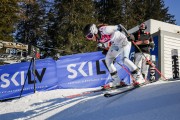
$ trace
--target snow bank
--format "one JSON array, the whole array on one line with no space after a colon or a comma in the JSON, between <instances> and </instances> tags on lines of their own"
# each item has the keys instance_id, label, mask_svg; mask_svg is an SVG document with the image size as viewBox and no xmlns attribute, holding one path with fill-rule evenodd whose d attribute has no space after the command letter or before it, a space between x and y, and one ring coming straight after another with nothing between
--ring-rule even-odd
<instances>
[{"instance_id":1,"label":"snow bank","mask_svg":"<svg viewBox=\"0 0 180 120\"><path fill-rule=\"evenodd\" d=\"M91 95L70 99L64 98L64 96L70 95L84 91L89 89L73 90L55 90L47 92L38 92L32 95L27 96L22 98L10 101L2 102L0 104L0 119L5 120L25 120L30 119L34 120L38 119L40 120L44 119L49 120L106 120L179 120L180 116L179 112L180 110L180 81L174 81L170 82L158 82L136 89L133 91L124 94L109 98L105 98L102 94Z\"/></svg>"}]
</instances>

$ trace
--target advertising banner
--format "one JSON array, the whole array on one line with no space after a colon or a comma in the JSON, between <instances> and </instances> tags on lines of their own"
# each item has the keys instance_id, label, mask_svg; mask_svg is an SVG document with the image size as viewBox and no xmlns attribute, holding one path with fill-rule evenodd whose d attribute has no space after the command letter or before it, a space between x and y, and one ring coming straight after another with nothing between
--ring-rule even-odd
<instances>
[{"instance_id":1,"label":"advertising banner","mask_svg":"<svg viewBox=\"0 0 180 120\"><path fill-rule=\"evenodd\" d=\"M50 59L35 60L35 65L31 62L26 62L22 63L5 65L0 67L0 100L8 98L20 97L21 92L23 96L28 94L32 94L35 91L43 91L56 89L79 88L89 88L98 87L103 85L107 83L111 80L112 80L109 72L105 63L105 55L103 55L100 50L99 52L95 52L79 54L64 56L60 57L56 62L55 60L48 58ZM130 78L128 74L119 64L115 63L116 68L117 68L120 79L125 81L126 83L130 83ZM115 59L120 63L121 63L120 59Z\"/></svg>"},{"instance_id":2,"label":"advertising banner","mask_svg":"<svg viewBox=\"0 0 180 120\"><path fill-rule=\"evenodd\" d=\"M22 63L5 65L0 67L0 100L6 98L10 98L19 97L21 90L23 95L29 94L34 92L34 89L36 89L38 91L42 90L40 91L55 89L59 87L57 85L58 81L56 73L56 64L54 60L50 59L47 59L43 60L36 60L35 62L35 66L33 66L33 64L30 65L31 62L26 62ZM33 74L33 69L32 67L35 67L34 71L35 71L36 75L35 77ZM23 92L22 89L22 88L24 84L24 87ZM34 82L35 84L35 88L34 87ZM34 81L35 79L35 83Z\"/></svg>"},{"instance_id":3,"label":"advertising banner","mask_svg":"<svg viewBox=\"0 0 180 120\"><path fill-rule=\"evenodd\" d=\"M90 53L78 54L71 56L67 56L61 57L59 61L57 61L57 73L59 81L59 85L57 85L61 88L85 88L96 87L101 86L112 80L105 63L105 55L104 55L100 52L92 52ZM127 74L125 70L120 67L120 65L116 64L115 63L117 70L118 68L118 73L121 79L129 83L130 81L129 75ZM120 59L115 59L119 62L122 62L118 60Z\"/></svg>"}]
</instances>

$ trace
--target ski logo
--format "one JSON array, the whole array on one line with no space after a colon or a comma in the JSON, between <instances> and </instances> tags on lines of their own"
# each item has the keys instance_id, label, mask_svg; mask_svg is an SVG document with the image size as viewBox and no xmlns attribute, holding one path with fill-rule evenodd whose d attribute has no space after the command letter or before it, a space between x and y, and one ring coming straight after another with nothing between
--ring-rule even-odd
<instances>
[{"instance_id":1,"label":"ski logo","mask_svg":"<svg viewBox=\"0 0 180 120\"><path fill-rule=\"evenodd\" d=\"M19 71L21 72L16 72L13 74L11 74L5 73L0 76L0 88L7 88L12 85L16 86L20 86L24 84L25 79L26 75L25 71ZM46 68L43 68L41 72L41 73L36 70L35 71L36 76L38 81L41 83L46 70ZM31 75L32 71L30 70L27 72L28 84L34 84L34 80L30 79L32 78L32 73ZM36 80L35 82L37 82Z\"/></svg>"},{"instance_id":2,"label":"ski logo","mask_svg":"<svg viewBox=\"0 0 180 120\"><path fill-rule=\"evenodd\" d=\"M77 77L79 74L83 76L83 77L92 76L95 74L97 75L102 74L106 74L107 67L105 63L105 60L101 60L103 61L96 61L95 67L94 67L92 62L83 62L79 65L75 64L70 64L67 66L67 70L70 74L68 76L69 79L73 79ZM106 66L106 70L101 70L102 65L101 67L100 62L104 62L102 63ZM93 68L96 68L96 72L95 73Z\"/></svg>"}]
</instances>

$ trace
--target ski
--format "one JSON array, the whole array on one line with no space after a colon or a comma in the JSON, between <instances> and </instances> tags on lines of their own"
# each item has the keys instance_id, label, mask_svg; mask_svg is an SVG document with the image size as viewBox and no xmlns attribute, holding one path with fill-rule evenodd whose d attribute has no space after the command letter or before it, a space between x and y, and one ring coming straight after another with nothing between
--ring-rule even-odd
<instances>
[{"instance_id":1,"label":"ski","mask_svg":"<svg viewBox=\"0 0 180 120\"><path fill-rule=\"evenodd\" d=\"M128 92L140 87L145 85L153 83L159 81L166 81L164 80L158 80L154 81L150 81L143 84L138 87L134 87L133 85L126 86L122 86L118 88L109 89L105 89L102 87L97 88L99 89L91 90L87 91L71 95L67 96L62 96L65 98L71 99L73 98L85 96L91 95L102 94L105 96L103 97L110 97L120 94Z\"/></svg>"},{"instance_id":2,"label":"ski","mask_svg":"<svg viewBox=\"0 0 180 120\"><path fill-rule=\"evenodd\" d=\"M148 81L150 82L147 81L144 83L138 86L134 86L132 85L122 88L120 88L113 90L108 91L104 93L104 97L111 97L121 94L128 92L141 87L146 85L154 83L158 81L161 81L159 80L155 80L157 81ZM161 80L163 81L164 81L166 80Z\"/></svg>"},{"instance_id":3,"label":"ski","mask_svg":"<svg viewBox=\"0 0 180 120\"><path fill-rule=\"evenodd\" d=\"M96 89L98 90L94 90L82 92L80 93L67 96L63 96L66 98L69 98L70 99L83 96L88 95L95 93L99 93L106 90L102 89Z\"/></svg>"},{"instance_id":4,"label":"ski","mask_svg":"<svg viewBox=\"0 0 180 120\"><path fill-rule=\"evenodd\" d=\"M94 94L93 95L95 94L93 93L102 94L106 91L114 90L117 89L127 87L125 86L121 86L116 88L111 88L105 89L102 87L99 88L99 89L88 91L82 92L80 93L67 96L63 96L66 98L70 98L70 99L83 96Z\"/></svg>"},{"instance_id":5,"label":"ski","mask_svg":"<svg viewBox=\"0 0 180 120\"><path fill-rule=\"evenodd\" d=\"M144 83L136 86L132 85L131 85L121 88L116 88L118 89L108 91L104 93L104 97L110 97L118 95L124 93L128 92L141 87L148 84L151 84L153 82L146 82ZM153 81L156 82L158 81Z\"/></svg>"},{"instance_id":6,"label":"ski","mask_svg":"<svg viewBox=\"0 0 180 120\"><path fill-rule=\"evenodd\" d=\"M104 97L110 97L118 95L124 93L131 91L137 88L139 88L139 86L137 87L136 85L136 87L132 85L130 86L129 86L122 88L117 89L108 91L104 93Z\"/></svg>"}]
</instances>

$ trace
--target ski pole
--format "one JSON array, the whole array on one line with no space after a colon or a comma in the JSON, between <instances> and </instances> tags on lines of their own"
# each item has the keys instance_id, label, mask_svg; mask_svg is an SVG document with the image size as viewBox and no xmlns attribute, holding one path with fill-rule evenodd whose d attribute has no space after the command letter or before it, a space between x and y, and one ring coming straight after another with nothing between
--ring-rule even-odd
<instances>
[{"instance_id":1,"label":"ski pole","mask_svg":"<svg viewBox=\"0 0 180 120\"><path fill-rule=\"evenodd\" d=\"M132 82L135 83L136 83L136 80L128 70L128 69L119 63L117 62L129 75L132 79ZM148 82L145 78L144 80L148 83Z\"/></svg>"},{"instance_id":2,"label":"ski pole","mask_svg":"<svg viewBox=\"0 0 180 120\"><path fill-rule=\"evenodd\" d=\"M145 58L149 65L151 65L162 77L166 80L167 80L163 74L156 68L154 64L151 63L153 62L149 62L151 61L147 59L147 58L141 50L135 43L133 40L132 42L141 53Z\"/></svg>"},{"instance_id":3,"label":"ski pole","mask_svg":"<svg viewBox=\"0 0 180 120\"><path fill-rule=\"evenodd\" d=\"M32 59L31 59L27 72L24 83L20 92L20 94L19 98L21 98L22 94L22 93L24 89L25 84L28 77L28 73L31 67L32 63Z\"/></svg>"},{"instance_id":4,"label":"ski pole","mask_svg":"<svg viewBox=\"0 0 180 120\"><path fill-rule=\"evenodd\" d=\"M132 79L133 83L137 82L136 81L134 77L132 75L128 70L128 69L119 63L117 61L117 65L118 63L129 75Z\"/></svg>"}]
</instances>

